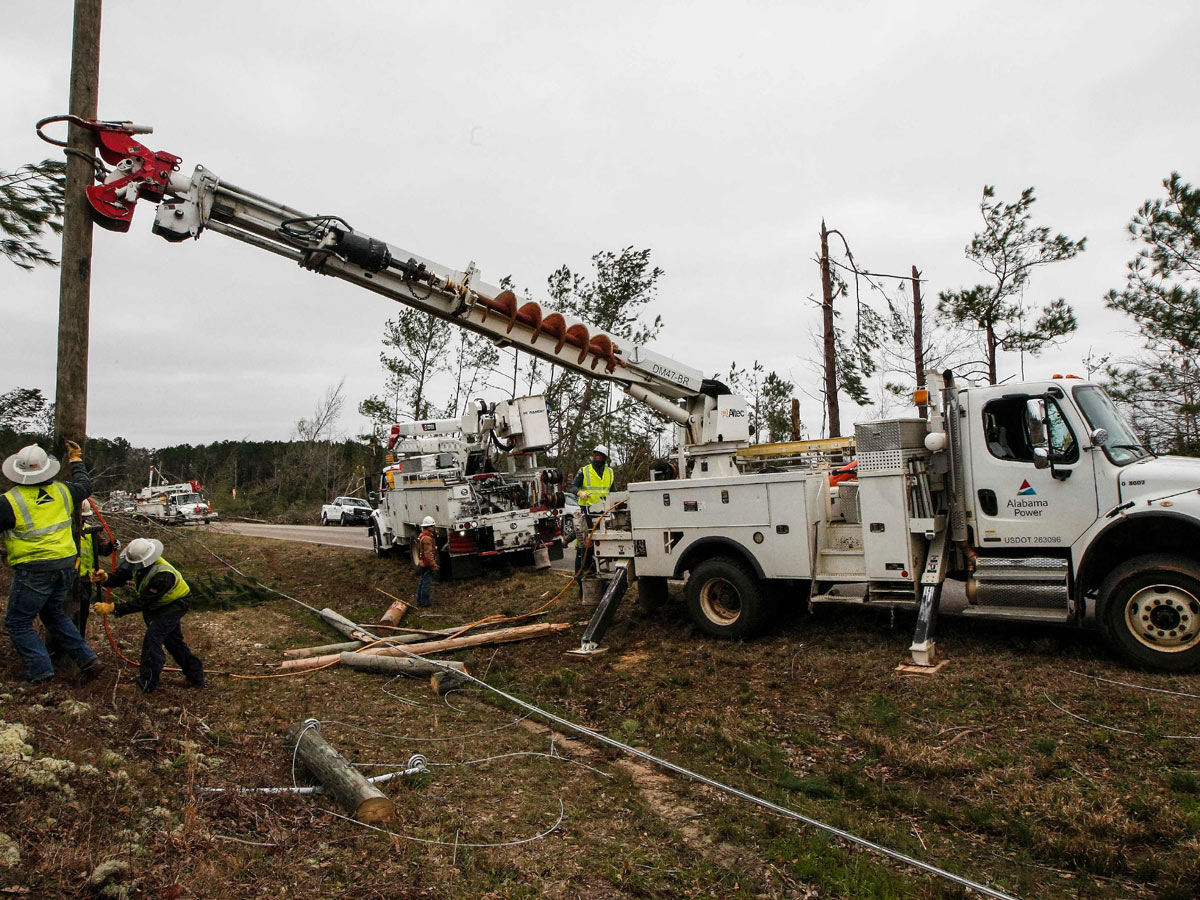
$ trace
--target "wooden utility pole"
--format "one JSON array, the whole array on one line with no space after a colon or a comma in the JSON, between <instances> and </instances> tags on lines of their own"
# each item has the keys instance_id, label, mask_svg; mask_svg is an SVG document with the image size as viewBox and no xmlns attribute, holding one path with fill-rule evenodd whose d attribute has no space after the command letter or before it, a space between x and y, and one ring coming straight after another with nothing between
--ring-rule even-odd
<instances>
[{"instance_id":1,"label":"wooden utility pole","mask_svg":"<svg viewBox=\"0 0 1200 900\"><path fill-rule=\"evenodd\" d=\"M911 269L911 279L913 300L914 330L914 359L917 390L925 390L925 379L923 349L923 308L920 288L919 273L914 264ZM921 418L925 420L928 416L927 405L919 405L918 411Z\"/></svg>"},{"instance_id":2,"label":"wooden utility pole","mask_svg":"<svg viewBox=\"0 0 1200 900\"><path fill-rule=\"evenodd\" d=\"M55 403L55 451L62 454L64 440L71 439L83 446L86 438L87 392L92 226L85 190L94 180L92 133L71 123L68 133L62 261L60 272L60 296ZM97 118L101 0L75 0L69 106L70 115L88 119Z\"/></svg>"},{"instance_id":3,"label":"wooden utility pole","mask_svg":"<svg viewBox=\"0 0 1200 900\"><path fill-rule=\"evenodd\" d=\"M820 235L820 263L823 300L822 304L823 324L824 372L824 388L826 399L829 437L841 437L840 412L838 401L838 385L836 367L836 338L834 329L833 284L830 266L828 243L828 231L822 219Z\"/></svg>"},{"instance_id":4,"label":"wooden utility pole","mask_svg":"<svg viewBox=\"0 0 1200 900\"><path fill-rule=\"evenodd\" d=\"M794 442L800 440L800 427L799 402L798 398L794 397L791 400L790 423L790 440Z\"/></svg>"}]
</instances>

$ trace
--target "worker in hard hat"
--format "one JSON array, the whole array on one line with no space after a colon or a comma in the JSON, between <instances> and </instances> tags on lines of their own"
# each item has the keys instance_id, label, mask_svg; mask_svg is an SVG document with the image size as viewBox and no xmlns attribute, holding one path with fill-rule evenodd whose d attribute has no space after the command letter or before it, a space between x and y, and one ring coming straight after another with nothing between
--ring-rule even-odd
<instances>
[{"instance_id":1,"label":"worker in hard hat","mask_svg":"<svg viewBox=\"0 0 1200 900\"><path fill-rule=\"evenodd\" d=\"M96 520L95 509L92 500L84 500L80 505L81 526L78 540L77 579L76 584L65 606L66 611L76 624L81 635L86 635L86 625L95 587L89 576L100 567L102 559L112 553L115 545L106 532L105 527Z\"/></svg>"},{"instance_id":2,"label":"worker in hard hat","mask_svg":"<svg viewBox=\"0 0 1200 900\"><path fill-rule=\"evenodd\" d=\"M581 599L583 595L583 580L591 566L592 532L591 507L605 504L614 479L612 467L607 464L611 454L607 445L597 445L593 451L591 462L579 469L571 486L578 500L579 508L575 515L575 538L576 552L575 571Z\"/></svg>"},{"instance_id":3,"label":"worker in hard hat","mask_svg":"<svg viewBox=\"0 0 1200 900\"><path fill-rule=\"evenodd\" d=\"M34 443L7 458L0 467L14 486L0 498L0 525L7 561L13 572L5 622L9 638L24 664L26 680L34 684L53 679L55 671L46 647L32 626L35 618L42 619L48 638L77 664L81 680L90 681L102 671L102 665L64 609L64 602L76 581L77 549L71 528L76 506L91 494L91 481L82 459L82 449L73 441L65 442L71 467L71 480L65 483L55 480L61 464Z\"/></svg>"},{"instance_id":4,"label":"worker in hard hat","mask_svg":"<svg viewBox=\"0 0 1200 900\"><path fill-rule=\"evenodd\" d=\"M190 588L181 573L162 556L163 544L156 539L135 538L122 553L118 567L110 574L99 568L91 574L91 581L115 588L130 585L136 597L128 603L97 602L93 606L93 612L103 615L114 614L118 617L140 611L147 627L142 644L137 686L144 693L152 693L158 686L165 661L164 647L172 656L189 684L198 687L205 686L205 677L202 662L191 650L183 638L181 620L190 607Z\"/></svg>"},{"instance_id":5,"label":"worker in hard hat","mask_svg":"<svg viewBox=\"0 0 1200 900\"><path fill-rule=\"evenodd\" d=\"M419 608L429 608L432 604L432 583L434 574L440 570L435 533L435 520L430 516L425 516L421 523L421 531L417 538L417 564L420 571L416 601Z\"/></svg>"}]
</instances>

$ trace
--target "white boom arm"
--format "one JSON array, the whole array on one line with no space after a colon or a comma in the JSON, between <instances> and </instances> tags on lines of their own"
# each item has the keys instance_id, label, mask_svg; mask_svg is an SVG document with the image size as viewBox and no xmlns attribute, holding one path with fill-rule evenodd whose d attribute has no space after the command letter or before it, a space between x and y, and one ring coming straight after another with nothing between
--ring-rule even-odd
<instances>
[{"instance_id":1,"label":"white boom arm","mask_svg":"<svg viewBox=\"0 0 1200 900\"><path fill-rule=\"evenodd\" d=\"M568 370L615 383L636 400L645 403L683 428L688 457L702 460L695 474L714 475L733 473L733 453L749 439L747 403L698 371L642 347L624 347L607 333L592 334L588 326L479 279L474 262L457 271L357 231L339 216L313 216L225 182L200 165L189 178L178 171L181 159L165 151L152 152L133 137L151 130L125 122L103 122L59 115L38 122L38 135L55 144L41 129L47 124L64 119L93 132L100 158L115 167L102 184L86 188L95 221L110 230L128 231L138 197L159 202L153 231L171 242L197 238L209 229L292 260L312 271L335 277L426 312Z\"/></svg>"}]
</instances>

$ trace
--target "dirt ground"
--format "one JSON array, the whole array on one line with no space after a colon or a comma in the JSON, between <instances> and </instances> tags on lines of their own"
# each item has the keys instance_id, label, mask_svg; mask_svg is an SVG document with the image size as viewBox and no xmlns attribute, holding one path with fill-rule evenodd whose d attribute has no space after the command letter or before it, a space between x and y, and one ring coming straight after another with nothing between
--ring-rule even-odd
<instances>
[{"instance_id":1,"label":"dirt ground","mask_svg":"<svg viewBox=\"0 0 1200 900\"><path fill-rule=\"evenodd\" d=\"M475 686L437 698L425 682L331 668L296 677L241 679L226 674L270 676L284 649L342 640L303 607L229 577L220 558L305 603L373 623L390 601L376 589L410 598L416 585L409 564L345 550L178 529L166 533L167 554L198 586L199 606L184 619L185 634L210 671L209 687L197 691L169 672L157 694L142 696L94 621L88 635L109 668L99 681L77 688L63 675L48 687L28 689L7 639L0 651L0 893L34 897L609 898L948 898L972 896L960 888L538 720ZM570 656L589 613L570 591L549 608L548 620L573 624L571 630L550 638L454 653L485 681L582 726L1017 897L1182 899L1200 897L1200 678L1146 674L1120 666L1091 633L943 619L939 647L951 661L936 677L896 673L911 637L912 617L852 609L782 612L768 635L750 643L722 643L698 634L679 601L650 616L628 597L605 641L610 652L588 660ZM387 772L422 752L431 771L382 785L399 812L387 835L346 820L330 798L211 790L292 785L294 766L281 738L290 723L318 718L323 736L369 774ZM507 571L435 587L435 607L403 624L440 629L491 614L529 612L559 591L567 579L556 572ZM136 615L112 622L117 646L135 659L143 625Z\"/></svg>"}]
</instances>

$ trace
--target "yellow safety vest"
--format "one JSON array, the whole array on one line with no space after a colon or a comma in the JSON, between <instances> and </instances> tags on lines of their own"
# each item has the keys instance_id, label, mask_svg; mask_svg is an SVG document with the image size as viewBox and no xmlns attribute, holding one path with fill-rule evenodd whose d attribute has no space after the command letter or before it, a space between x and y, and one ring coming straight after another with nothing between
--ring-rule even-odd
<instances>
[{"instance_id":1,"label":"yellow safety vest","mask_svg":"<svg viewBox=\"0 0 1200 900\"><path fill-rule=\"evenodd\" d=\"M589 507L593 504L606 500L614 479L612 466L606 465L603 474L597 472L591 462L582 468L583 480L581 494L579 501L582 507Z\"/></svg>"},{"instance_id":2,"label":"yellow safety vest","mask_svg":"<svg viewBox=\"0 0 1200 900\"><path fill-rule=\"evenodd\" d=\"M163 571L171 572L175 577L176 581L172 589L157 601L156 606L163 606L190 595L190 588L180 572L162 557L149 567L136 583L136 590L140 600L144 589L156 574Z\"/></svg>"},{"instance_id":3,"label":"yellow safety vest","mask_svg":"<svg viewBox=\"0 0 1200 900\"><path fill-rule=\"evenodd\" d=\"M76 566L78 572L81 577L85 577L95 569L95 554L92 534L82 534L80 538L79 547L79 557Z\"/></svg>"},{"instance_id":4,"label":"yellow safety vest","mask_svg":"<svg viewBox=\"0 0 1200 900\"><path fill-rule=\"evenodd\" d=\"M74 502L66 485L58 481L42 485L17 485L4 494L11 506L16 520L13 528L3 533L9 566L15 566L26 563L76 557L76 546L71 528L74 509Z\"/></svg>"}]
</instances>

